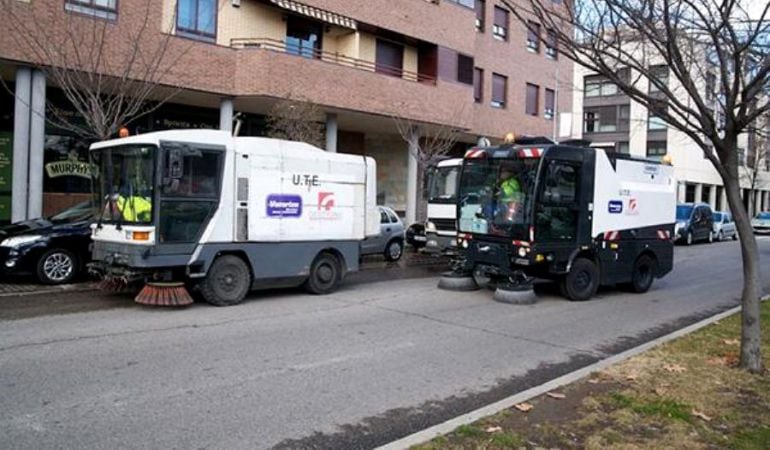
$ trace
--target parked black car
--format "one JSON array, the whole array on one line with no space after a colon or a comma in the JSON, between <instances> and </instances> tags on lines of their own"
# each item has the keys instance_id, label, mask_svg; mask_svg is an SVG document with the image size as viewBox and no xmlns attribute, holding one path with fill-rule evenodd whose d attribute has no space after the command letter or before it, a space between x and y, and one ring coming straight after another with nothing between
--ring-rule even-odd
<instances>
[{"instance_id":1,"label":"parked black car","mask_svg":"<svg viewBox=\"0 0 770 450\"><path fill-rule=\"evenodd\" d=\"M11 276L21 274L32 274L43 284L63 284L71 281L83 271L86 263L90 261L90 225L95 219L95 211L90 202L84 202L67 209L47 219L43 218L28 220L0 227L0 272L6 280Z\"/></svg>"},{"instance_id":2,"label":"parked black car","mask_svg":"<svg viewBox=\"0 0 770 450\"><path fill-rule=\"evenodd\" d=\"M405 233L405 237L406 243L410 245L415 249L419 249L426 246L427 239L424 224L420 223L415 223L408 227Z\"/></svg>"},{"instance_id":3,"label":"parked black car","mask_svg":"<svg viewBox=\"0 0 770 450\"><path fill-rule=\"evenodd\" d=\"M690 245L697 241L705 240L712 243L714 239L713 224L714 222L712 209L708 204L696 203L677 204L676 216L675 235L675 239Z\"/></svg>"}]
</instances>

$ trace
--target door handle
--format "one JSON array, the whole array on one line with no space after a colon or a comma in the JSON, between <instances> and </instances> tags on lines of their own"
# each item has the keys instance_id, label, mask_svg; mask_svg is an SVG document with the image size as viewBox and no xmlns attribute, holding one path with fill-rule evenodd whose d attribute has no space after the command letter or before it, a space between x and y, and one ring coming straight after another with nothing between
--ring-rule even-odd
<instances>
[{"instance_id":1,"label":"door handle","mask_svg":"<svg viewBox=\"0 0 770 450\"><path fill-rule=\"evenodd\" d=\"M392 230L390 228L386 228L386 232L390 232Z\"/></svg>"}]
</instances>

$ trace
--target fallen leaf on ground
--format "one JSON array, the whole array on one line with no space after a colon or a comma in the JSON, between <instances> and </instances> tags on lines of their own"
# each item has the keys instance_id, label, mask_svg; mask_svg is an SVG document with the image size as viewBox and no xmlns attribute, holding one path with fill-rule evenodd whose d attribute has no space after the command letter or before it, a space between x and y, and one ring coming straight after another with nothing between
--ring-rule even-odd
<instances>
[{"instance_id":1,"label":"fallen leaf on ground","mask_svg":"<svg viewBox=\"0 0 770 450\"><path fill-rule=\"evenodd\" d=\"M740 340L736 339L724 339L722 342L724 343L722 344L734 346L740 344Z\"/></svg>"},{"instance_id":2,"label":"fallen leaf on ground","mask_svg":"<svg viewBox=\"0 0 770 450\"><path fill-rule=\"evenodd\" d=\"M521 403L514 406L516 409L522 412L528 412L533 409L533 405L532 405L528 403Z\"/></svg>"},{"instance_id":3,"label":"fallen leaf on ground","mask_svg":"<svg viewBox=\"0 0 770 450\"><path fill-rule=\"evenodd\" d=\"M711 417L700 411L693 409L691 412L693 416L697 417L707 422L712 421Z\"/></svg>"},{"instance_id":4,"label":"fallen leaf on ground","mask_svg":"<svg viewBox=\"0 0 770 450\"><path fill-rule=\"evenodd\" d=\"M566 395L562 393L556 392L548 392L545 394L549 397L556 399L562 399L566 398Z\"/></svg>"},{"instance_id":5,"label":"fallen leaf on ground","mask_svg":"<svg viewBox=\"0 0 770 450\"><path fill-rule=\"evenodd\" d=\"M500 432L502 431L502 427L498 426L492 426L487 428L484 430L488 433L493 433Z\"/></svg>"},{"instance_id":6,"label":"fallen leaf on ground","mask_svg":"<svg viewBox=\"0 0 770 450\"><path fill-rule=\"evenodd\" d=\"M636 381L638 377L638 375L636 374L629 374L626 376L626 380L629 381Z\"/></svg>"},{"instance_id":7,"label":"fallen leaf on ground","mask_svg":"<svg viewBox=\"0 0 770 450\"><path fill-rule=\"evenodd\" d=\"M601 381L600 380L596 378L593 378L588 380L588 383L593 384L597 384Z\"/></svg>"},{"instance_id":8,"label":"fallen leaf on ground","mask_svg":"<svg viewBox=\"0 0 770 450\"><path fill-rule=\"evenodd\" d=\"M662 396L666 394L666 389L660 388L656 388L653 390L655 394Z\"/></svg>"},{"instance_id":9,"label":"fallen leaf on ground","mask_svg":"<svg viewBox=\"0 0 770 450\"><path fill-rule=\"evenodd\" d=\"M724 357L711 357L706 360L707 364L722 366L727 366L728 362L726 358Z\"/></svg>"},{"instance_id":10,"label":"fallen leaf on ground","mask_svg":"<svg viewBox=\"0 0 770 450\"><path fill-rule=\"evenodd\" d=\"M688 370L684 367L680 365L676 364L668 364L663 367L666 371L674 373L682 373L687 371Z\"/></svg>"}]
</instances>

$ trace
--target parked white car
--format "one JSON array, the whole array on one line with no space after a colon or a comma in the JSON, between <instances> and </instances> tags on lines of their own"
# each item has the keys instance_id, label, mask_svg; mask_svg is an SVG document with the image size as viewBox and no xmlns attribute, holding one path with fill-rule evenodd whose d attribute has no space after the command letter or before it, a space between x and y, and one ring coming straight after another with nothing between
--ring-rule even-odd
<instances>
[{"instance_id":1,"label":"parked white car","mask_svg":"<svg viewBox=\"0 0 770 450\"><path fill-rule=\"evenodd\" d=\"M770 212L759 212L751 221L752 228L755 234L770 234Z\"/></svg>"},{"instance_id":2,"label":"parked white car","mask_svg":"<svg viewBox=\"0 0 770 450\"><path fill-rule=\"evenodd\" d=\"M736 227L731 214L728 212L717 211L713 215L714 220L713 225L713 233L717 241L721 241L730 238L734 240L738 238Z\"/></svg>"},{"instance_id":3,"label":"parked white car","mask_svg":"<svg viewBox=\"0 0 770 450\"><path fill-rule=\"evenodd\" d=\"M383 206L378 206L380 214L380 234L374 236L370 236L361 242L361 254L367 255L374 254L381 254L389 261L396 261L400 259L403 253L405 234L405 228L403 223L393 209Z\"/></svg>"}]
</instances>

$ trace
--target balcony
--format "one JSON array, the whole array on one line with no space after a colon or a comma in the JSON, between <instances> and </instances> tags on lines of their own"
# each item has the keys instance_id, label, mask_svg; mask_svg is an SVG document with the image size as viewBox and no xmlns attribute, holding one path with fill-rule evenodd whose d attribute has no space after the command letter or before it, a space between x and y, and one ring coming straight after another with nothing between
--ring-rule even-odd
<instances>
[{"instance_id":1,"label":"balcony","mask_svg":"<svg viewBox=\"0 0 770 450\"><path fill-rule=\"evenodd\" d=\"M373 72L423 84L436 85L436 77L403 69L402 67L396 67L352 57L336 52L328 52L313 47L300 45L270 38L236 38L230 40L230 47L238 49L260 49L272 52L283 53L294 56L313 60L317 60L332 64L369 72Z\"/></svg>"}]
</instances>

